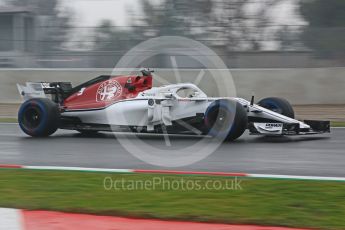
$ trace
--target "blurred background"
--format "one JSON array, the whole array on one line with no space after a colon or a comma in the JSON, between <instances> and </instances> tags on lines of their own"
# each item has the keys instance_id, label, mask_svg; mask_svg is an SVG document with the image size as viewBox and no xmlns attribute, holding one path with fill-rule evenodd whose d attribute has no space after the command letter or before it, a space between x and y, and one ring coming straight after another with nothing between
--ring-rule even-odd
<instances>
[{"instance_id":1,"label":"blurred background","mask_svg":"<svg viewBox=\"0 0 345 230\"><path fill-rule=\"evenodd\" d=\"M182 36L194 39L212 48L222 59L229 68L294 68L335 67L344 66L345 56L345 1L340 0L193 0L63 0L0 0L0 68L113 68L118 60L130 49L137 44L150 38L165 35ZM170 61L160 58L150 63L150 67L159 68L170 68ZM182 62L180 68L200 68L196 62Z\"/></svg>"},{"instance_id":2,"label":"blurred background","mask_svg":"<svg viewBox=\"0 0 345 230\"><path fill-rule=\"evenodd\" d=\"M109 74L124 54L135 46L148 39L163 36L181 36L195 40L211 48L223 61L231 73L236 89L236 95L248 99L254 93L257 99L269 96L277 96L287 98L293 105L327 105L296 112L305 118L338 120L345 121L345 93L343 89L345 84L345 0L172 0L0 0L0 104L7 104L3 109L0 105L0 117L14 117L21 99L16 87L17 83L24 84L29 81L67 81L76 85L100 75ZM195 55L192 51L184 50L186 55L176 56L174 67L169 52L151 57L151 50L134 51L139 55L147 56L146 60L138 66L138 63L119 67L147 67L154 68L156 74L174 84L177 80L173 68L178 66L182 82L194 82L199 75L200 68L205 69L203 77L198 86L210 96L223 96L212 85L210 80L212 76L218 76L222 81L222 73L212 67L205 67L195 59ZM16 104L9 110L8 103ZM155 81L156 87L161 83ZM328 105L333 105L332 111Z\"/></svg>"}]
</instances>

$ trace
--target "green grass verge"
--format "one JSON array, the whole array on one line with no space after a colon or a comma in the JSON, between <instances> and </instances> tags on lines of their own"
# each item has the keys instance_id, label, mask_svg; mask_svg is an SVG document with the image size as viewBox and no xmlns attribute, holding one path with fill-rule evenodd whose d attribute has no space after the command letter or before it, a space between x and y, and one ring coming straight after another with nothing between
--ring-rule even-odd
<instances>
[{"instance_id":1,"label":"green grass verge","mask_svg":"<svg viewBox=\"0 0 345 230\"><path fill-rule=\"evenodd\" d=\"M194 185L198 184L202 187L210 181L217 181L223 185L228 181L235 178L196 176L146 175L142 174L116 174L81 172L42 171L10 169L0 169L0 207L6 207L30 209L34 210L38 209L88 213L95 214L140 217L148 217L164 219L202 221L241 224L253 224L330 229L345 229L345 183L337 182L291 180L240 178L242 190L236 190L194 189L190 190L182 189L181 184L179 189L162 189L174 181L184 180L186 186L193 181ZM128 189L106 190L103 185L105 177L111 177L112 181L128 180L125 186L132 186L133 182L138 183L139 189L135 190ZM160 178L166 182L147 190L141 189L139 181L156 181ZM121 182L116 188L122 187Z\"/></svg>"},{"instance_id":2,"label":"green grass verge","mask_svg":"<svg viewBox=\"0 0 345 230\"><path fill-rule=\"evenodd\" d=\"M331 123L331 127L345 127L345 122L339 121L332 121Z\"/></svg>"},{"instance_id":3,"label":"green grass verge","mask_svg":"<svg viewBox=\"0 0 345 230\"><path fill-rule=\"evenodd\" d=\"M5 117L1 118L0 116L0 122L3 123L17 123L18 122L17 118L9 118Z\"/></svg>"}]
</instances>

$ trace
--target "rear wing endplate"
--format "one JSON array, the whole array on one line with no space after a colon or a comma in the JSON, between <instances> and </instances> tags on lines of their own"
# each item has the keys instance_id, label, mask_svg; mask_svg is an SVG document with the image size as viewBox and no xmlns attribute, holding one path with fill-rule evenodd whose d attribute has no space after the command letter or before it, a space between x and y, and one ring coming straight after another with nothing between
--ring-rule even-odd
<instances>
[{"instance_id":1,"label":"rear wing endplate","mask_svg":"<svg viewBox=\"0 0 345 230\"><path fill-rule=\"evenodd\" d=\"M30 99L33 98L46 98L46 95L43 88L45 86L41 85L44 83L27 82L26 85L23 85L17 84L17 86L19 93L21 96L25 101Z\"/></svg>"}]
</instances>

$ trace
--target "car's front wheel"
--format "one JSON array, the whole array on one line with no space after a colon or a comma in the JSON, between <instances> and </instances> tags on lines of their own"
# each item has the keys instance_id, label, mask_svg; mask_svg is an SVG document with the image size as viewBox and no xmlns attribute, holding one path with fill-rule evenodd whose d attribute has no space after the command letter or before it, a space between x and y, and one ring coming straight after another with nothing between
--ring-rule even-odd
<instances>
[{"instance_id":1,"label":"car's front wheel","mask_svg":"<svg viewBox=\"0 0 345 230\"><path fill-rule=\"evenodd\" d=\"M210 105L207 110L205 114L205 124L209 135L226 140L234 140L238 138L243 134L247 127L248 120L247 113L243 105L236 101L224 100L217 100Z\"/></svg>"},{"instance_id":2,"label":"car's front wheel","mask_svg":"<svg viewBox=\"0 0 345 230\"><path fill-rule=\"evenodd\" d=\"M258 105L265 108L277 113L281 114L288 117L293 118L295 117L294 111L292 106L287 100L283 98L273 97L269 97L263 99L258 102Z\"/></svg>"}]
</instances>

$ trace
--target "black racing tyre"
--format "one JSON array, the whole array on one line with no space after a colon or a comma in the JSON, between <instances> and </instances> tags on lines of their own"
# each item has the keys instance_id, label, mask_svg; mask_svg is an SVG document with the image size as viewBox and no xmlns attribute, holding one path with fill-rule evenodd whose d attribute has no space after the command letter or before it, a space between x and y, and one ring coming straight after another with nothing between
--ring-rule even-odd
<instances>
[{"instance_id":1,"label":"black racing tyre","mask_svg":"<svg viewBox=\"0 0 345 230\"><path fill-rule=\"evenodd\" d=\"M24 102L21 106L18 113L18 119L19 125L23 132L33 137L44 137L48 136L52 134L57 130L59 126L60 114L59 110L58 105L51 100L47 98L33 98Z\"/></svg>"},{"instance_id":2,"label":"black racing tyre","mask_svg":"<svg viewBox=\"0 0 345 230\"><path fill-rule=\"evenodd\" d=\"M295 118L295 116L293 108L289 102L285 99L284 98L272 97L268 97L270 98L265 98L259 101L258 104L260 106L275 112L291 118Z\"/></svg>"},{"instance_id":3,"label":"black racing tyre","mask_svg":"<svg viewBox=\"0 0 345 230\"><path fill-rule=\"evenodd\" d=\"M243 105L236 101L225 100L221 99L223 100L218 100L212 103L208 108L205 113L205 125L208 131L208 134L214 137L221 138L225 140L230 140L228 141L234 140L240 137L244 132L246 130L248 121L247 112L243 106Z\"/></svg>"}]
</instances>

